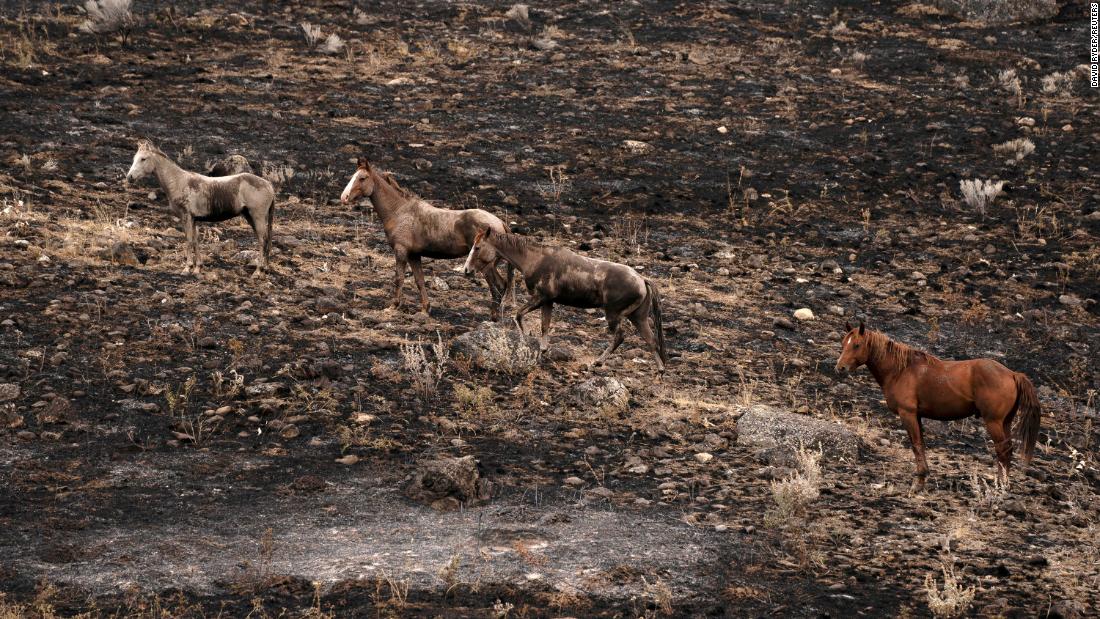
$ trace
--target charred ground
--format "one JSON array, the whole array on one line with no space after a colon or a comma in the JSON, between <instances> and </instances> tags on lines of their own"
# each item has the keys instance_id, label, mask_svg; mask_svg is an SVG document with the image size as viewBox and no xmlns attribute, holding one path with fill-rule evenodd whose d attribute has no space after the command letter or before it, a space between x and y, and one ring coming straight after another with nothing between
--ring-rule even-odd
<instances>
[{"instance_id":1,"label":"charred ground","mask_svg":"<svg viewBox=\"0 0 1100 619\"><path fill-rule=\"evenodd\" d=\"M509 4L395 3L299 2L175 3L172 10L136 2L141 19L127 42L80 32L81 15L69 6L3 2L0 92L0 381L20 389L0 410L0 581L10 603L48 603L66 614L95 607L140 613L308 612L317 584L323 612L498 616L511 604L513 615L927 613L926 577L952 564L983 614L1094 614L1098 604L1096 421L1100 199L1094 179L1097 97L1082 78L1046 93L1042 78L1087 62L1084 6L1070 3L1053 21L997 27L966 23L916 4L715 2L554 2L530 10L530 27L504 16ZM662 288L673 365L659 382L633 333L605 373L631 389L631 409L620 415L562 404L606 340L598 315L557 310L554 355L534 372L508 375L451 363L434 401L418 404L401 367L400 343L419 338L448 341L485 320L484 289L441 262L429 263L433 317L388 311L393 258L369 209L341 207L335 199L362 154L421 196L456 207L484 207L529 233L639 267ZM927 424L933 478L924 496L906 496L912 462L907 440L866 373L842 381L831 372L844 322L854 317L943 357L993 356L1039 384L1046 415L1036 462L1003 497L982 494L994 464L981 423ZM138 137L150 138L189 170L238 152L279 185L272 276L249 280L253 236L243 222L204 227L205 277L182 276L182 237L155 187L121 184ZM841 422L867 445L860 462L825 461L822 493L799 523L765 526L773 480L788 473L735 444L738 414L758 402ZM475 455L496 489L491 502L459 513L438 514L402 498L398 488L417 460L437 454ZM1006 180L1005 192L983 216L960 200L960 179ZM347 47L332 55L306 45L301 21L342 37ZM1010 165L991 146L1026 136L1035 152ZM455 400L458 386L492 391L474 412ZM998 75L1011 68L1022 84L1016 96ZM790 318L800 306L816 312L813 322Z\"/></svg>"}]
</instances>

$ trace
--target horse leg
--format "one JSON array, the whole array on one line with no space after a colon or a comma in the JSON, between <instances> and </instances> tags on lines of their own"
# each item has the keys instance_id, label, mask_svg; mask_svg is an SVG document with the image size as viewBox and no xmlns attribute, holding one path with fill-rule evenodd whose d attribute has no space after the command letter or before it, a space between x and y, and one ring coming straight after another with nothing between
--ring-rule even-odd
<instances>
[{"instance_id":1,"label":"horse leg","mask_svg":"<svg viewBox=\"0 0 1100 619\"><path fill-rule=\"evenodd\" d=\"M503 303L504 285L501 277L494 265L491 264L486 266L482 273L490 290L491 299L490 310L490 315L492 322L498 322L501 318L501 311Z\"/></svg>"},{"instance_id":2,"label":"horse leg","mask_svg":"<svg viewBox=\"0 0 1100 619\"><path fill-rule=\"evenodd\" d=\"M541 336L539 342L540 355L549 349L548 340L552 315L553 303L549 302L541 306Z\"/></svg>"},{"instance_id":3,"label":"horse leg","mask_svg":"<svg viewBox=\"0 0 1100 619\"><path fill-rule=\"evenodd\" d=\"M657 364L658 372L664 373L664 364L660 355L656 339L650 320L649 313L649 309L647 305L643 305L643 307L631 314L629 318L641 336L648 346L655 359Z\"/></svg>"},{"instance_id":4,"label":"horse leg","mask_svg":"<svg viewBox=\"0 0 1100 619\"><path fill-rule=\"evenodd\" d=\"M407 256L404 252L396 252L395 257L394 299L391 308L396 309L402 305L402 288L408 261Z\"/></svg>"},{"instance_id":5,"label":"horse leg","mask_svg":"<svg viewBox=\"0 0 1100 619\"><path fill-rule=\"evenodd\" d=\"M612 336L612 340L607 348L593 364L593 366L603 364L608 357L619 347L624 339L625 335L622 329L621 318L621 314L613 314L609 312L607 318L608 329Z\"/></svg>"},{"instance_id":6,"label":"horse leg","mask_svg":"<svg viewBox=\"0 0 1100 619\"><path fill-rule=\"evenodd\" d=\"M1011 466L1012 454L1012 440L1011 435L1006 430L1003 420L995 418L986 418L983 414L983 420L990 436L993 441L995 454L998 464L998 475L1002 480L1007 482L1009 470Z\"/></svg>"},{"instance_id":7,"label":"horse leg","mask_svg":"<svg viewBox=\"0 0 1100 619\"><path fill-rule=\"evenodd\" d=\"M521 334L524 334L522 323L523 316L541 306L546 301L541 297L536 297L530 301L527 305L518 310L514 318L514 322Z\"/></svg>"},{"instance_id":8,"label":"horse leg","mask_svg":"<svg viewBox=\"0 0 1100 619\"><path fill-rule=\"evenodd\" d=\"M195 261L195 255L197 240L194 218L185 213L183 216L183 225L186 239L185 242L185 267L182 273L187 274L192 273L192 268Z\"/></svg>"},{"instance_id":9,"label":"horse leg","mask_svg":"<svg viewBox=\"0 0 1100 619\"><path fill-rule=\"evenodd\" d=\"M928 473L928 469L923 442L921 421L915 409L899 409L899 415L910 439L917 466L917 470L911 488L911 493L917 493L923 490Z\"/></svg>"},{"instance_id":10,"label":"horse leg","mask_svg":"<svg viewBox=\"0 0 1100 619\"><path fill-rule=\"evenodd\" d=\"M257 238L259 252L261 257L258 262L252 276L257 277L263 271L266 266L266 262L262 256L264 236L263 228L260 221L253 217L247 209L242 211L241 215L252 228Z\"/></svg>"},{"instance_id":11,"label":"horse leg","mask_svg":"<svg viewBox=\"0 0 1100 619\"><path fill-rule=\"evenodd\" d=\"M420 256L413 256L409 258L409 262L420 296L421 308L425 315L429 314L430 309L424 277L421 260Z\"/></svg>"}]
</instances>

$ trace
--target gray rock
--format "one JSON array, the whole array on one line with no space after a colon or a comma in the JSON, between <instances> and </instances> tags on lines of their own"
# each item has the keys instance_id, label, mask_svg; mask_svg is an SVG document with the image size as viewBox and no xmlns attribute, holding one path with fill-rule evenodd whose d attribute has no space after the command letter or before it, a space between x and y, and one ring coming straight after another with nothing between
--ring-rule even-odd
<instances>
[{"instance_id":1,"label":"gray rock","mask_svg":"<svg viewBox=\"0 0 1100 619\"><path fill-rule=\"evenodd\" d=\"M821 450L826 457L850 460L859 460L862 441L843 425L785 411L764 405L753 405L737 422L737 445L758 449L757 457L774 464L784 464L791 459L800 446Z\"/></svg>"},{"instance_id":2,"label":"gray rock","mask_svg":"<svg viewBox=\"0 0 1100 619\"><path fill-rule=\"evenodd\" d=\"M508 373L517 373L525 371L536 365L539 359L537 344L535 339L521 334L513 327L483 321L476 329L459 336L452 342L452 354L456 357L466 357L475 365L483 369Z\"/></svg>"},{"instance_id":3,"label":"gray rock","mask_svg":"<svg viewBox=\"0 0 1100 619\"><path fill-rule=\"evenodd\" d=\"M324 314L341 311L343 305L334 297L323 296L315 298L314 302L314 308L317 313Z\"/></svg>"},{"instance_id":4,"label":"gray rock","mask_svg":"<svg viewBox=\"0 0 1100 619\"><path fill-rule=\"evenodd\" d=\"M463 505L474 505L489 499L490 489L488 481L481 478L475 458L471 455L459 458L441 458L422 462L408 480L405 490L405 495L412 500L425 503L440 511L449 511Z\"/></svg>"},{"instance_id":5,"label":"gray rock","mask_svg":"<svg viewBox=\"0 0 1100 619\"><path fill-rule=\"evenodd\" d=\"M139 266L142 262L132 246L128 242L119 241L114 244L100 253L100 257L105 260L118 264L133 266Z\"/></svg>"},{"instance_id":6,"label":"gray rock","mask_svg":"<svg viewBox=\"0 0 1100 619\"><path fill-rule=\"evenodd\" d=\"M0 402L6 402L17 399L21 395L21 390L18 385L10 383L0 383Z\"/></svg>"},{"instance_id":7,"label":"gray rock","mask_svg":"<svg viewBox=\"0 0 1100 619\"><path fill-rule=\"evenodd\" d=\"M577 407L583 410L596 409L606 413L620 413L628 409L630 396L629 392L621 382L613 378L600 376L588 379L578 384L568 387L562 397Z\"/></svg>"},{"instance_id":8,"label":"gray rock","mask_svg":"<svg viewBox=\"0 0 1100 619\"><path fill-rule=\"evenodd\" d=\"M246 387L245 390L246 395L253 397L271 396L277 393L282 386L281 383L257 383Z\"/></svg>"},{"instance_id":9,"label":"gray rock","mask_svg":"<svg viewBox=\"0 0 1100 619\"><path fill-rule=\"evenodd\" d=\"M123 411L132 413L143 412L151 413L159 411L159 406L155 403L142 401L136 399L128 398L117 401Z\"/></svg>"}]
</instances>

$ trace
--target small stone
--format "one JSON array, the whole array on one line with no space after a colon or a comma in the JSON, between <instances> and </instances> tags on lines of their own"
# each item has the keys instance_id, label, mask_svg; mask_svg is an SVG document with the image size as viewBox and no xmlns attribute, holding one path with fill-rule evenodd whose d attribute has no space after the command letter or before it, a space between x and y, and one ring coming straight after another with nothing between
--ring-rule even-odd
<instances>
[{"instance_id":1,"label":"small stone","mask_svg":"<svg viewBox=\"0 0 1100 619\"><path fill-rule=\"evenodd\" d=\"M709 462L714 458L713 454L706 452L701 452L694 455L695 460L701 464L705 464Z\"/></svg>"},{"instance_id":2,"label":"small stone","mask_svg":"<svg viewBox=\"0 0 1100 619\"><path fill-rule=\"evenodd\" d=\"M1072 124L1066 124L1062 127L1062 131L1066 132L1070 132L1074 131L1074 128Z\"/></svg>"},{"instance_id":3,"label":"small stone","mask_svg":"<svg viewBox=\"0 0 1100 619\"><path fill-rule=\"evenodd\" d=\"M562 481L563 483L568 486L578 487L583 486L585 482L581 479L575 476L571 476Z\"/></svg>"},{"instance_id":4,"label":"small stone","mask_svg":"<svg viewBox=\"0 0 1100 619\"><path fill-rule=\"evenodd\" d=\"M352 465L356 464L359 460L358 456L353 454L349 454L345 456L334 460L338 463L345 465Z\"/></svg>"},{"instance_id":5,"label":"small stone","mask_svg":"<svg viewBox=\"0 0 1100 619\"><path fill-rule=\"evenodd\" d=\"M18 385L10 383L0 383L0 402L5 402L17 399L21 395L21 390Z\"/></svg>"},{"instance_id":6,"label":"small stone","mask_svg":"<svg viewBox=\"0 0 1100 619\"><path fill-rule=\"evenodd\" d=\"M717 127L717 131L721 134L723 134L723 135L728 133L728 129L725 125Z\"/></svg>"},{"instance_id":7,"label":"small stone","mask_svg":"<svg viewBox=\"0 0 1100 619\"><path fill-rule=\"evenodd\" d=\"M793 317L801 321L807 321L816 319L813 313L809 308L800 308L793 313Z\"/></svg>"},{"instance_id":8,"label":"small stone","mask_svg":"<svg viewBox=\"0 0 1100 619\"><path fill-rule=\"evenodd\" d=\"M1081 299L1075 295L1071 294L1064 294L1060 295L1058 299L1061 304L1072 307L1076 307L1081 305L1082 303Z\"/></svg>"}]
</instances>

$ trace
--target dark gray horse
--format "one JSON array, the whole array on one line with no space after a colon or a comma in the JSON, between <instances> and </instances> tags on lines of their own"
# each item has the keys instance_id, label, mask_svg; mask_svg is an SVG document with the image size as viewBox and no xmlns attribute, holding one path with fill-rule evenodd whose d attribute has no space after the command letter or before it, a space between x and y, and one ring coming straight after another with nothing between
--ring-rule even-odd
<instances>
[{"instance_id":1,"label":"dark gray horse","mask_svg":"<svg viewBox=\"0 0 1100 619\"><path fill-rule=\"evenodd\" d=\"M525 237L484 228L475 238L466 263L468 271L476 263L493 256L499 256L521 272L533 299L515 315L516 326L522 331L522 317L531 311L541 308L542 324L540 350L547 350L552 308L555 303L580 308L599 308L604 310L612 341L595 363L600 364L619 347L625 336L621 324L624 317L630 320L649 347L661 373L668 361L663 334L660 298L656 287L630 267L622 264L582 256L566 248L542 246Z\"/></svg>"}]
</instances>

